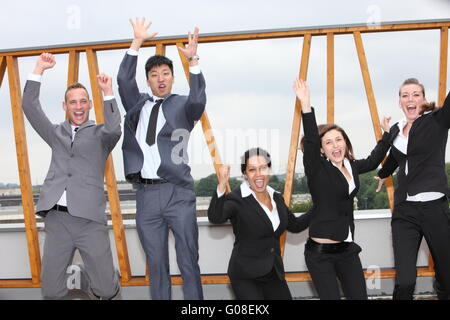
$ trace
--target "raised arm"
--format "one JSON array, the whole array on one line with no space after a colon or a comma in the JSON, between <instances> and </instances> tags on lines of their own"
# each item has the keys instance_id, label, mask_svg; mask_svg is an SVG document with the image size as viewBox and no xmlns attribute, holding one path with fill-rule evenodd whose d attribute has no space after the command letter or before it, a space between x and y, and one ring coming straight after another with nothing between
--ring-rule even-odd
<instances>
[{"instance_id":1,"label":"raised arm","mask_svg":"<svg viewBox=\"0 0 450 320\"><path fill-rule=\"evenodd\" d=\"M29 76L29 78L25 85L22 102L22 107L26 117L32 126L45 142L51 147L54 135L53 131L56 126L52 124L43 111L39 99L41 83L40 82L42 76L45 71L54 67L56 63L56 61L53 55L49 53L42 53L37 59L34 70Z\"/></svg>"},{"instance_id":2,"label":"raised arm","mask_svg":"<svg viewBox=\"0 0 450 320\"><path fill-rule=\"evenodd\" d=\"M433 115L438 123L441 125L446 128L450 128L450 92L449 92L444 102L443 106L436 111Z\"/></svg>"},{"instance_id":3,"label":"raised arm","mask_svg":"<svg viewBox=\"0 0 450 320\"><path fill-rule=\"evenodd\" d=\"M387 158L382 167L378 172L377 175L382 179L384 179L388 177L394 173L398 166L398 163L392 153L393 152L390 152Z\"/></svg>"},{"instance_id":4,"label":"raised arm","mask_svg":"<svg viewBox=\"0 0 450 320\"><path fill-rule=\"evenodd\" d=\"M381 140L378 141L377 144L368 157L364 159L355 160L356 166L360 174L371 171L377 168L381 163L385 157L390 147L389 140L390 135L389 133L390 127L389 125L390 117L385 117L382 122L381 126L384 132Z\"/></svg>"},{"instance_id":5,"label":"raised arm","mask_svg":"<svg viewBox=\"0 0 450 320\"><path fill-rule=\"evenodd\" d=\"M121 118L119 110L114 95L112 87L112 78L104 74L98 74L97 77L98 84L103 93L104 99L104 125L102 129L102 138L103 142L109 151L113 151L112 150L118 141L121 135Z\"/></svg>"},{"instance_id":6,"label":"raised arm","mask_svg":"<svg viewBox=\"0 0 450 320\"><path fill-rule=\"evenodd\" d=\"M321 143L319 135L314 111L311 106L310 101L310 92L309 88L304 80L296 77L293 87L294 91L302 106L302 119L304 127L303 150L303 161L306 174L309 175L313 174L315 170L319 167L321 154Z\"/></svg>"},{"instance_id":7,"label":"raised arm","mask_svg":"<svg viewBox=\"0 0 450 320\"><path fill-rule=\"evenodd\" d=\"M136 105L141 95L139 91L136 80L137 54L144 41L151 39L157 34L156 32L150 33L148 31L152 23L145 21L145 18L139 19L137 17L135 21L129 19L133 29L133 40L129 50L125 55L119 68L117 79L119 87L119 94L124 107L127 112Z\"/></svg>"},{"instance_id":8,"label":"raised arm","mask_svg":"<svg viewBox=\"0 0 450 320\"><path fill-rule=\"evenodd\" d=\"M219 170L219 183L217 189L214 193L211 200L208 210L208 218L211 223L223 223L230 219L233 214L234 210L231 202L226 200L228 198L225 194L228 181L230 173L230 165L222 165Z\"/></svg>"},{"instance_id":9,"label":"raised arm","mask_svg":"<svg viewBox=\"0 0 450 320\"><path fill-rule=\"evenodd\" d=\"M188 43L186 47L177 47L180 52L186 57L189 62L190 76L190 90L188 100L185 106L185 111L187 119L193 124L200 119L205 109L206 103L206 95L205 91L206 85L204 77L199 68L199 57L197 53L199 29L195 26L193 35L190 31L188 34Z\"/></svg>"}]
</instances>

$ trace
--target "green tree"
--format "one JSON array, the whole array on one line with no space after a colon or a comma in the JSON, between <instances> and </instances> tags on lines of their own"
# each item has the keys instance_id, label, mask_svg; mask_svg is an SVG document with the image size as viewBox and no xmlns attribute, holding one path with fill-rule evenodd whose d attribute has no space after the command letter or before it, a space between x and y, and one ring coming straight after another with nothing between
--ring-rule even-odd
<instances>
[{"instance_id":1,"label":"green tree","mask_svg":"<svg viewBox=\"0 0 450 320\"><path fill-rule=\"evenodd\" d=\"M218 181L217 177L215 173L212 174L195 182L194 187L195 192L197 196L211 196L216 189L217 187Z\"/></svg>"},{"instance_id":2,"label":"green tree","mask_svg":"<svg viewBox=\"0 0 450 320\"><path fill-rule=\"evenodd\" d=\"M293 204L292 203L291 210L293 212L305 212L312 208L312 201L306 201L304 202L297 202Z\"/></svg>"}]
</instances>

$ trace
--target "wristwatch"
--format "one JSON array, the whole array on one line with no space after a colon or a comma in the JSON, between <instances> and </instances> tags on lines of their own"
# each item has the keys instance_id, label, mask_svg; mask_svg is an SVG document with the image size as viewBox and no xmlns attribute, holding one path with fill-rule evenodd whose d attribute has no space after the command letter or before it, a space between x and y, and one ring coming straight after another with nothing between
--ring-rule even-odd
<instances>
[{"instance_id":1,"label":"wristwatch","mask_svg":"<svg viewBox=\"0 0 450 320\"><path fill-rule=\"evenodd\" d=\"M197 55L193 55L195 56L188 57L188 61L191 61L195 59L195 60L199 60L199 56Z\"/></svg>"}]
</instances>

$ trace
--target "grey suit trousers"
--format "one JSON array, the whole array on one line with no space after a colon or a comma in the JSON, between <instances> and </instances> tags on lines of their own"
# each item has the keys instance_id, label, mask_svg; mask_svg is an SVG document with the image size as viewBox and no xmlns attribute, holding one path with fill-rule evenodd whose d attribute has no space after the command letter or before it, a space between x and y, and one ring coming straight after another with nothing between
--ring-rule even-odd
<instances>
[{"instance_id":1,"label":"grey suit trousers","mask_svg":"<svg viewBox=\"0 0 450 320\"><path fill-rule=\"evenodd\" d=\"M69 291L67 283L68 275L66 271L68 267L72 264L73 257L76 249L78 249L82 258L88 278L90 289L96 296L108 299L114 296L119 291L119 286L118 275L114 268L107 227L106 225L95 221L73 216L66 212L52 210L47 213L45 220L45 238L41 277L42 281L42 293L45 299L58 299L64 297Z\"/></svg>"},{"instance_id":2,"label":"grey suit trousers","mask_svg":"<svg viewBox=\"0 0 450 320\"><path fill-rule=\"evenodd\" d=\"M139 238L146 255L149 268L151 299L156 300L166 300L171 299L171 283L169 266L168 237L169 227L173 232L178 266L184 283L183 289L184 299L194 300L203 299L200 275L198 247L198 228L196 216L195 194L193 190L169 183L154 185L140 185L136 195L137 205L136 222Z\"/></svg>"}]
</instances>

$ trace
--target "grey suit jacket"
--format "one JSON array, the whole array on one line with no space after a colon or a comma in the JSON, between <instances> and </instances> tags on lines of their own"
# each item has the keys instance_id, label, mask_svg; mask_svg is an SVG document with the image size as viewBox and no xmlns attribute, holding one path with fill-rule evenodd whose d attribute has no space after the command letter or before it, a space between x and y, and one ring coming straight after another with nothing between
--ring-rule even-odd
<instances>
[{"instance_id":1,"label":"grey suit jacket","mask_svg":"<svg viewBox=\"0 0 450 320\"><path fill-rule=\"evenodd\" d=\"M206 105L205 82L202 72L198 74L190 74L190 91L188 96L172 94L165 97L162 107L166 122L157 137L159 152L161 159L161 164L157 171L158 176L172 183L186 188L193 189L194 184L188 163L187 147L191 131L203 113ZM136 73L137 56L125 54L118 73L119 94L126 112L124 127L124 137L122 146L124 163L125 176L128 181L134 183L139 182L140 172L143 166L144 156L135 136L141 110L147 100L153 100L148 94L139 92L135 77Z\"/></svg>"},{"instance_id":2,"label":"grey suit jacket","mask_svg":"<svg viewBox=\"0 0 450 320\"><path fill-rule=\"evenodd\" d=\"M40 82L28 80L25 86L22 106L27 119L37 132L52 149L52 155L50 167L41 190L36 210L37 214L43 216L55 205L66 189L68 211L71 215L99 222L106 223L105 209L104 180L105 163L109 154L117 143L121 135L120 114L115 99L104 102L104 117L106 121L102 124L96 125L93 121L89 120L80 126L72 143L72 130L70 124L67 120L60 124L52 124L43 111L39 100Z\"/></svg>"}]
</instances>

